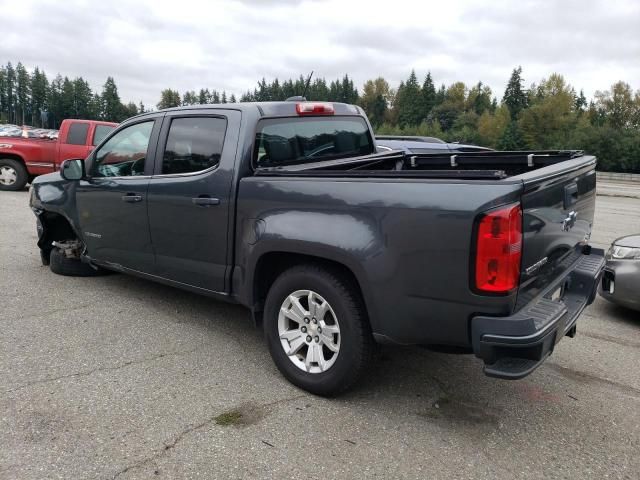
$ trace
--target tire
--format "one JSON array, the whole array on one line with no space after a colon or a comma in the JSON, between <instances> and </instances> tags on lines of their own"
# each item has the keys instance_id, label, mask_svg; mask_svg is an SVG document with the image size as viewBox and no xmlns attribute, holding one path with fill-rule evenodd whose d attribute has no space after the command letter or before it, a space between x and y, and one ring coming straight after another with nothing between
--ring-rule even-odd
<instances>
[{"instance_id":1,"label":"tire","mask_svg":"<svg viewBox=\"0 0 640 480\"><path fill-rule=\"evenodd\" d=\"M18 191L24 189L29 177L28 173L24 165L20 162L14 159L0 158L0 191Z\"/></svg>"},{"instance_id":2,"label":"tire","mask_svg":"<svg viewBox=\"0 0 640 480\"><path fill-rule=\"evenodd\" d=\"M49 266L50 262L51 250L46 250L40 249L40 255L41 261L43 266Z\"/></svg>"},{"instance_id":3,"label":"tire","mask_svg":"<svg viewBox=\"0 0 640 480\"><path fill-rule=\"evenodd\" d=\"M346 391L361 377L372 356L374 343L363 302L358 291L341 273L310 264L296 266L284 272L276 279L267 295L263 320L265 335L270 353L279 371L293 384L316 395L333 396ZM291 299L297 299L302 312L312 316L299 322L291 318L297 310ZM315 319L312 312L315 307L319 318ZM289 355L284 348L298 353ZM317 328L323 325L325 332ZM322 355L322 359L317 357L318 352ZM287 313L280 313L283 307ZM299 332L301 338L294 338ZM310 354L312 347L316 353ZM318 362L308 361L317 358Z\"/></svg>"},{"instance_id":4,"label":"tire","mask_svg":"<svg viewBox=\"0 0 640 480\"><path fill-rule=\"evenodd\" d=\"M52 248L49 259L51 272L65 276L88 277L105 275L106 271L99 269L95 269L90 265L74 258L67 258L59 248Z\"/></svg>"}]
</instances>

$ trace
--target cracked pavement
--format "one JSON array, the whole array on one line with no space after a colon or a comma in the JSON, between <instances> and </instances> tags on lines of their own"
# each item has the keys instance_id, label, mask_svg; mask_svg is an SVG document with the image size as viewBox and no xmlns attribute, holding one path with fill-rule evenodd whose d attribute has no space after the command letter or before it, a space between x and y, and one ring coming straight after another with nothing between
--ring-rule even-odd
<instances>
[{"instance_id":1,"label":"cracked pavement","mask_svg":"<svg viewBox=\"0 0 640 480\"><path fill-rule=\"evenodd\" d=\"M280 376L270 358L260 332L253 328L247 310L125 275L81 279L56 276L40 264L36 243L35 221L27 205L27 191L0 193L0 387L0 479L269 478L542 478L637 478L640 462L640 316L598 299L578 323L578 337L562 341L548 361L532 375L514 383L483 377L480 361L469 355L448 355L417 348L384 348L365 381L348 394L332 400L314 397L293 387ZM640 231L640 199L599 196L593 243L606 248L616 236ZM230 411L241 413L240 423L220 425L215 418Z\"/></svg>"}]
</instances>

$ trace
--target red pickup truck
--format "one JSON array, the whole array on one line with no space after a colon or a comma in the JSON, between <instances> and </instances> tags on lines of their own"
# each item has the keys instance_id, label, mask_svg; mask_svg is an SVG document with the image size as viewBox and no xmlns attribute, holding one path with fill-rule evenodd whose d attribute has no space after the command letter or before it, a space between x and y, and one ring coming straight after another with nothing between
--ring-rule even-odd
<instances>
[{"instance_id":1,"label":"red pickup truck","mask_svg":"<svg viewBox=\"0 0 640 480\"><path fill-rule=\"evenodd\" d=\"M20 190L36 176L57 171L64 160L72 158L85 158L117 125L116 123L87 120L66 119L61 123L58 139L45 139L4 137L0 138L0 190L11 191Z\"/></svg>"}]
</instances>

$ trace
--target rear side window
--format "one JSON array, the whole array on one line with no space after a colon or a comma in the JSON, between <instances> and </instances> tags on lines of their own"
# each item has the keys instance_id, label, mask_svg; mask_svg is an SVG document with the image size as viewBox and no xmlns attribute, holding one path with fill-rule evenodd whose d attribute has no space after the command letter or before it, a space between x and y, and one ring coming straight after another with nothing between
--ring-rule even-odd
<instances>
[{"instance_id":1,"label":"rear side window","mask_svg":"<svg viewBox=\"0 0 640 480\"><path fill-rule=\"evenodd\" d=\"M95 146L102 142L107 135L112 132L115 128L114 126L102 125L96 125L92 145Z\"/></svg>"},{"instance_id":2,"label":"rear side window","mask_svg":"<svg viewBox=\"0 0 640 480\"><path fill-rule=\"evenodd\" d=\"M191 117L187 118L177 118L172 120L170 127L162 163L162 174L177 174L199 172L216 166L220 161L223 146L227 123L226 119L214 117Z\"/></svg>"},{"instance_id":3,"label":"rear side window","mask_svg":"<svg viewBox=\"0 0 640 480\"><path fill-rule=\"evenodd\" d=\"M88 123L73 122L70 126L67 136L66 144L81 145L85 145L86 143L87 135L89 127Z\"/></svg>"},{"instance_id":4,"label":"rear side window","mask_svg":"<svg viewBox=\"0 0 640 480\"><path fill-rule=\"evenodd\" d=\"M266 119L259 122L255 145L256 150L255 155L257 167L269 167L297 163L313 162L371 154L375 151L372 139L366 123L361 117L348 117L321 117Z\"/></svg>"}]
</instances>

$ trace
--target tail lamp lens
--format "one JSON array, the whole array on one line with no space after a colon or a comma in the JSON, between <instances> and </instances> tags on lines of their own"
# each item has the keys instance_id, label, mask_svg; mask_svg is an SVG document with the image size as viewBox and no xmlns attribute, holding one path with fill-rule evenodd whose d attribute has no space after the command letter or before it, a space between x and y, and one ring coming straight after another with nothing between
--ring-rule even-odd
<instances>
[{"instance_id":1,"label":"tail lamp lens","mask_svg":"<svg viewBox=\"0 0 640 480\"><path fill-rule=\"evenodd\" d=\"M475 285L477 290L492 293L506 293L516 288L519 283L522 243L522 211L519 204L488 212L481 218L477 231L477 240L475 274Z\"/></svg>"}]
</instances>

